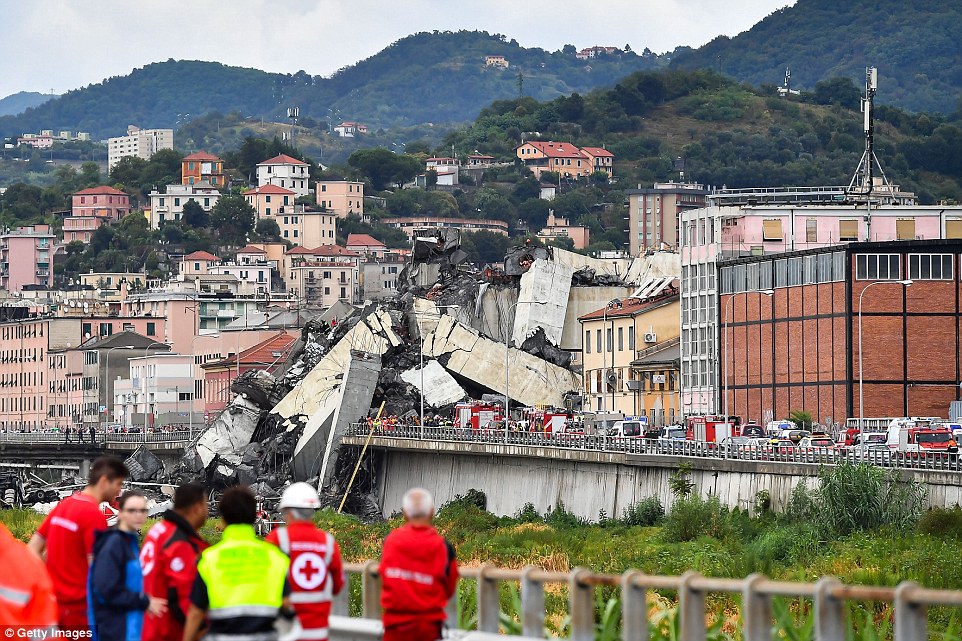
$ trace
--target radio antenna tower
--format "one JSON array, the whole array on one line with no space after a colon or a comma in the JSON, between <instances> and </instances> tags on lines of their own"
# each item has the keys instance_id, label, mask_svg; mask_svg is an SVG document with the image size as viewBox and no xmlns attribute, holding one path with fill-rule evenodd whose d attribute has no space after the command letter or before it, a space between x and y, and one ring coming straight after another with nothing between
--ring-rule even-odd
<instances>
[{"instance_id":1,"label":"radio antenna tower","mask_svg":"<svg viewBox=\"0 0 962 641\"><path fill-rule=\"evenodd\" d=\"M877 89L877 67L866 68L865 96L860 103L863 115L863 126L865 141L865 148L855 173L848 187L848 193L860 196L870 197L875 187L875 170L877 169L882 184L888 193L892 193L892 189L877 157L874 151L874 99Z\"/></svg>"}]
</instances>

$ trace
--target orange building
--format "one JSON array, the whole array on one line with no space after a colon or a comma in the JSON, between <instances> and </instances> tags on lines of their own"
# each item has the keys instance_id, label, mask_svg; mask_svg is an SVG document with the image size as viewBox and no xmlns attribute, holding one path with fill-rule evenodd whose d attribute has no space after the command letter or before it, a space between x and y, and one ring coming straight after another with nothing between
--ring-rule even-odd
<instances>
[{"instance_id":1,"label":"orange building","mask_svg":"<svg viewBox=\"0 0 962 641\"><path fill-rule=\"evenodd\" d=\"M185 156L182 161L182 184L187 185L208 181L212 187L220 189L226 186L226 176L224 172L223 161L214 155L201 151Z\"/></svg>"},{"instance_id":2,"label":"orange building","mask_svg":"<svg viewBox=\"0 0 962 641\"><path fill-rule=\"evenodd\" d=\"M608 150L593 147L581 148L566 142L540 141L528 141L516 148L516 155L539 179L543 172L556 172L563 176L572 177L588 176L595 171L603 171L611 176L614 156Z\"/></svg>"}]
</instances>

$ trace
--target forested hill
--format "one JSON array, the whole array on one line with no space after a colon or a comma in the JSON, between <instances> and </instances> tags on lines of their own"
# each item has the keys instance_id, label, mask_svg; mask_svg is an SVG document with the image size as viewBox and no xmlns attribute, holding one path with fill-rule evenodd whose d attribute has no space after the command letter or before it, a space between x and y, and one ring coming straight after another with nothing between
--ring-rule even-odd
<instances>
[{"instance_id":1,"label":"forested hill","mask_svg":"<svg viewBox=\"0 0 962 641\"><path fill-rule=\"evenodd\" d=\"M44 103L57 96L50 94L42 94L38 92L20 92L0 99L0 116L9 115L15 115L20 113L31 107L34 107Z\"/></svg>"},{"instance_id":2,"label":"forested hill","mask_svg":"<svg viewBox=\"0 0 962 641\"><path fill-rule=\"evenodd\" d=\"M850 77L860 86L864 84L864 68L875 65L879 70L879 101L915 111L951 113L959 108L962 86L962 2L939 0L852 0L848 2L833 0L799 0L795 5L776 11L749 30L732 38L721 36L699 49L675 51L671 66L680 69L712 69L753 85L781 84L786 66L791 67L793 86L809 90L820 80L840 76Z\"/></svg>"},{"instance_id":3,"label":"forested hill","mask_svg":"<svg viewBox=\"0 0 962 641\"><path fill-rule=\"evenodd\" d=\"M375 55L325 78L304 73L276 74L207 62L170 60L148 65L129 74L73 91L19 115L0 117L0 135L11 136L42 129L87 130L97 139L124 134L128 123L148 127L170 127L212 111L233 112L282 121L289 106L299 106L301 118L361 121L373 128L426 123L470 122L493 100L516 97L521 93L542 100L607 85L632 72L664 66L667 60L646 51L639 55L614 43L596 43L620 47L618 51L587 60L576 59L574 45L555 52L525 48L503 36L464 31L421 33L404 38ZM510 66L506 69L485 66L485 57L503 55Z\"/></svg>"}]
</instances>

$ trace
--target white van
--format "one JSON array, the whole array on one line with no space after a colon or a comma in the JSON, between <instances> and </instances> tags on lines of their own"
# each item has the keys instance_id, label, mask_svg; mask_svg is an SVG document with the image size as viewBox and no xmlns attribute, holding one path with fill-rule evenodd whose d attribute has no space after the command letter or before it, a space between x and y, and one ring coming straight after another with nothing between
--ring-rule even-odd
<instances>
[{"instance_id":1,"label":"white van","mask_svg":"<svg viewBox=\"0 0 962 641\"><path fill-rule=\"evenodd\" d=\"M627 417L623 420L616 421L607 435L614 437L644 437L648 429L648 417Z\"/></svg>"}]
</instances>

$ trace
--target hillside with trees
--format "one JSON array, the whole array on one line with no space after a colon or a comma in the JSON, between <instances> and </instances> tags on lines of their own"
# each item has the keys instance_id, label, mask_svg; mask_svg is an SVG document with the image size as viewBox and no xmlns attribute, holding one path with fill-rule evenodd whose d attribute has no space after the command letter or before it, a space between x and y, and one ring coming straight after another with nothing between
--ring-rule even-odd
<instances>
[{"instance_id":1,"label":"hillside with trees","mask_svg":"<svg viewBox=\"0 0 962 641\"><path fill-rule=\"evenodd\" d=\"M781 85L786 67L791 67L793 85L797 88L812 90L818 81L840 76L852 79L860 86L864 83L865 67L876 66L879 71L879 102L917 111L951 113L959 108L962 89L962 3L937 0L920 0L910 3L893 0L857 0L842 3L831 0L798 0L794 5L776 11L747 31L734 37L720 36L698 49L680 49L673 53L671 67L675 69L711 69L752 85Z\"/></svg>"},{"instance_id":2,"label":"hillside with trees","mask_svg":"<svg viewBox=\"0 0 962 641\"><path fill-rule=\"evenodd\" d=\"M399 40L377 54L326 78L305 73L277 74L208 62L171 60L152 64L74 91L17 115L0 117L0 136L14 136L41 129L88 130L96 139L124 134L128 124L174 128L213 111L280 121L286 120L288 106L299 106L302 121L337 125L341 120L361 121L373 128L408 126L424 123L460 123L472 121L484 106L497 99L527 95L543 100L608 84L633 71L663 66L668 60L646 51L639 55L628 48L586 60L577 59L573 44L555 52L525 48L503 36L473 31L419 33ZM503 55L510 65L507 69L485 67L485 57Z\"/></svg>"}]
</instances>

